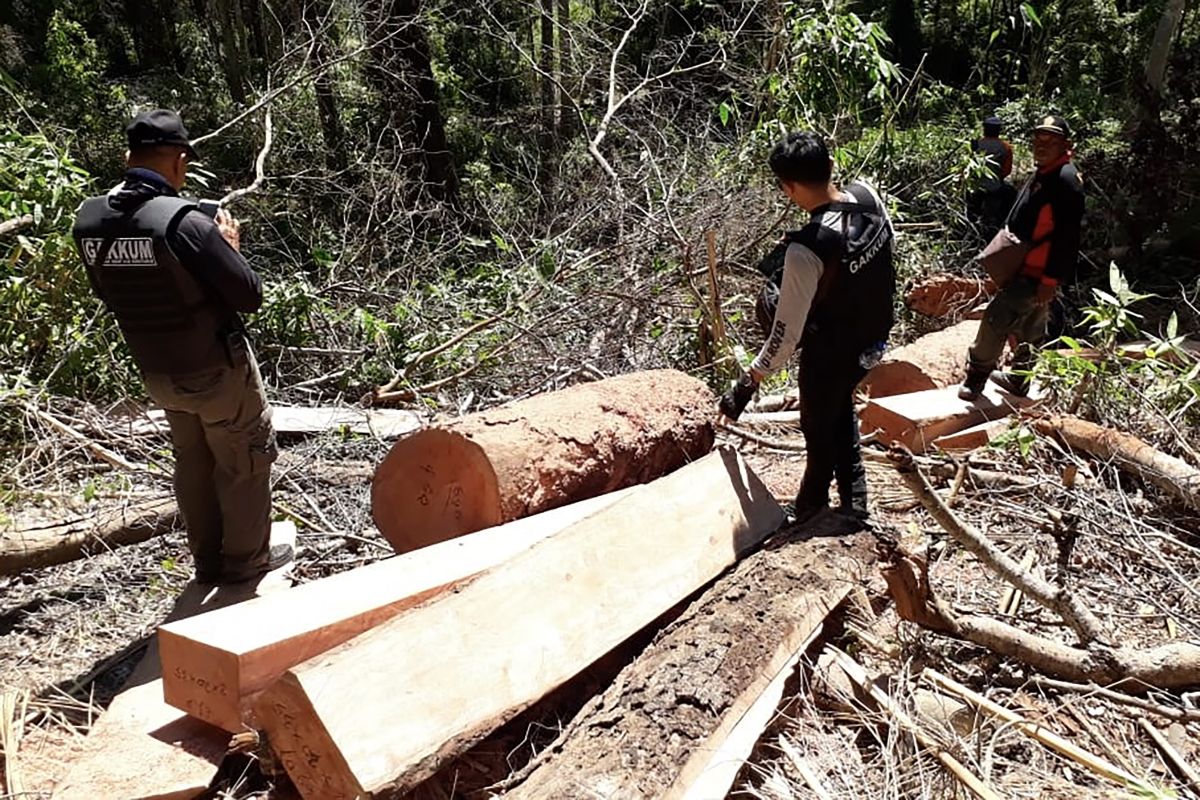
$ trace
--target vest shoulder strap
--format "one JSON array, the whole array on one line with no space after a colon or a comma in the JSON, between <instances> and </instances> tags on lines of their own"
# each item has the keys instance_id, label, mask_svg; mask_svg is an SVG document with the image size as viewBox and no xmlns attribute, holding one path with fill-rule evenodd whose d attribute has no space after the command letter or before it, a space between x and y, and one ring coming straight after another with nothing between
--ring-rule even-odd
<instances>
[{"instance_id":1,"label":"vest shoulder strap","mask_svg":"<svg viewBox=\"0 0 1200 800\"><path fill-rule=\"evenodd\" d=\"M140 224L152 229L157 233L165 236L171 224L186 211L199 208L198 204L194 200L164 195L152 197L137 208L131 216Z\"/></svg>"}]
</instances>

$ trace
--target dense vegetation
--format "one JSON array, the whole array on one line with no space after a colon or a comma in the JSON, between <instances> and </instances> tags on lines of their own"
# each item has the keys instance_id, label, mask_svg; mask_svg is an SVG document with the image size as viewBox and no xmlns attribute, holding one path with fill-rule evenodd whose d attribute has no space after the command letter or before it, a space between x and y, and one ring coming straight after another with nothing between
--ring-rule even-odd
<instances>
[{"instance_id":1,"label":"dense vegetation","mask_svg":"<svg viewBox=\"0 0 1200 800\"><path fill-rule=\"evenodd\" d=\"M118 333L89 293L69 239L72 212L81 198L115 184L122 168L124 120L147 106L177 107L200 142L203 164L192 173L192 192L213 197L250 184L270 131L262 184L231 207L244 222L243 248L270 287L268 300L251 322L268 377L280 395L357 397L387 383L390 397L459 406L526 392L580 375L670 364L721 380L758 345L748 314L754 264L771 236L790 220L762 165L767 145L784 129L810 126L830 136L843 178L865 175L887 191L902 229L902 277L965 266L982 239L961 209L983 166L966 147L985 113L999 113L1017 150L1017 173L1030 170L1027 133L1037 115L1056 110L1071 119L1089 191L1083 281L1106 287L1114 259L1139 293L1156 293L1132 327L1163 336L1172 311L1176 331L1196 330L1200 279L1200 15L1181 0L823 0L446 2L432 0L0 0L0 223L32 216L0 237L0 389L7 398L43 390L99 400L141 393ZM715 229L731 339L714 341L705 299L706 229ZM1073 309L1105 302L1082 287L1067 302L1085 337L1095 319ZM1194 375L1176 386L1185 405L1197 392Z\"/></svg>"}]
</instances>

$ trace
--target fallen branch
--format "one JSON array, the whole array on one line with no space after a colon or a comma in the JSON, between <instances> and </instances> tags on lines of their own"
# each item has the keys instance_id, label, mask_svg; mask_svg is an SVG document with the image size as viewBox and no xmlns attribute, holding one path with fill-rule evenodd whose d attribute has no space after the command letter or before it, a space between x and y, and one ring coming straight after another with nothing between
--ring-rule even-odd
<instances>
[{"instance_id":1,"label":"fallen branch","mask_svg":"<svg viewBox=\"0 0 1200 800\"><path fill-rule=\"evenodd\" d=\"M923 731L884 690L871 680L863 667L847 654L832 645L827 645L826 650L833 654L842 670L887 713L894 718L901 728L912 735L920 746L930 751L945 768L967 789L980 800L1000 800L1000 795L971 772L939 743Z\"/></svg>"},{"instance_id":2,"label":"fallen branch","mask_svg":"<svg viewBox=\"0 0 1200 800\"><path fill-rule=\"evenodd\" d=\"M34 405L26 404L26 411L57 432L81 443L99 459L117 468L132 472L143 472L148 471L148 466L130 462L114 452L95 442L81 432L67 425L51 415L38 409Z\"/></svg>"},{"instance_id":3,"label":"fallen branch","mask_svg":"<svg viewBox=\"0 0 1200 800\"><path fill-rule=\"evenodd\" d=\"M173 499L160 498L45 527L0 532L0 575L15 574L24 570L40 568L68 562L86 556L95 551L141 542L172 530L179 518L178 506Z\"/></svg>"},{"instance_id":4,"label":"fallen branch","mask_svg":"<svg viewBox=\"0 0 1200 800\"><path fill-rule=\"evenodd\" d=\"M1071 593L1029 573L976 529L958 518L931 486L916 465L912 453L905 448L894 448L888 453L902 480L926 509L953 538L992 570L1036 601L1057 614L1077 633L1085 644L1104 640L1104 633L1098 619Z\"/></svg>"},{"instance_id":5,"label":"fallen branch","mask_svg":"<svg viewBox=\"0 0 1200 800\"><path fill-rule=\"evenodd\" d=\"M927 668L921 674L936 687L973 705L992 716L1004 721L1023 734L1043 744L1090 771L1122 786L1152 793L1150 796L1161 796L1154 786L1119 767L1083 749L1037 723L1028 721L1018 714L990 700L934 670Z\"/></svg>"},{"instance_id":6,"label":"fallen branch","mask_svg":"<svg viewBox=\"0 0 1200 800\"><path fill-rule=\"evenodd\" d=\"M1097 458L1114 461L1118 466L1155 485L1177 498L1192 509L1200 510L1200 471L1183 460L1162 452L1135 436L1073 417L1056 416L1033 421L1033 426L1042 434L1055 435L1070 447L1083 450Z\"/></svg>"},{"instance_id":7,"label":"fallen branch","mask_svg":"<svg viewBox=\"0 0 1200 800\"><path fill-rule=\"evenodd\" d=\"M32 214L27 214L22 216L0 222L0 236L16 232L33 224L34 218Z\"/></svg>"},{"instance_id":8,"label":"fallen branch","mask_svg":"<svg viewBox=\"0 0 1200 800\"><path fill-rule=\"evenodd\" d=\"M882 572L901 618L932 630L966 640L1005 656L1016 659L1039 671L1072 681L1110 685L1125 681L1140 687L1178 688L1200 684L1200 645L1174 642L1142 651L1126 647L1081 649L1025 631L1003 622L977 615L958 615L934 595L929 585L926 563L919 557L896 548L891 561Z\"/></svg>"},{"instance_id":9,"label":"fallen branch","mask_svg":"<svg viewBox=\"0 0 1200 800\"><path fill-rule=\"evenodd\" d=\"M1069 691L1094 695L1119 704L1141 709L1161 717L1185 723L1200 721L1200 710L1172 707L1133 696L1092 683L1076 683L1038 676L1033 676L1031 680L1036 685L1061 691Z\"/></svg>"}]
</instances>

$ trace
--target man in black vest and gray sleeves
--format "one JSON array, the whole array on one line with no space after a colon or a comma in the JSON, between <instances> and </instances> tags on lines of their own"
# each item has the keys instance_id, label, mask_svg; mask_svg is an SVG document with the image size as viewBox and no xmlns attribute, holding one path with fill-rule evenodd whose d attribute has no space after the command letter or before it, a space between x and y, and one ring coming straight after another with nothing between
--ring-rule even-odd
<instances>
[{"instance_id":1,"label":"man in black vest and gray sleeves","mask_svg":"<svg viewBox=\"0 0 1200 800\"><path fill-rule=\"evenodd\" d=\"M270 546L270 468L276 456L275 434L257 363L246 338L239 312L254 312L262 302L262 283L239 251L239 223L221 209L213 218L194 201L179 197L188 163L195 155L179 115L164 109L139 114L128 126L127 171L122 182L107 194L86 200L79 209L73 234L93 289L116 318L152 399L166 410L176 458L174 486L196 568L197 582L223 585L253 579L292 560L290 545Z\"/></svg>"},{"instance_id":2,"label":"man in black vest and gray sleeves","mask_svg":"<svg viewBox=\"0 0 1200 800\"><path fill-rule=\"evenodd\" d=\"M830 482L836 478L841 512L863 521L868 515L866 476L861 457L853 391L883 352L894 318L893 228L879 195L864 182L854 182L840 189L831 181L832 159L822 139L814 133L792 133L774 146L768 160L779 187L791 201L811 214L805 228L789 233L764 264L778 265L763 269L771 280L759 305L760 324L770 325L766 342L748 370L719 402L722 415L736 420L764 377L783 368L799 346L799 383L802 427L806 442L806 467L793 510L797 523L810 519L828 506Z\"/></svg>"}]
</instances>

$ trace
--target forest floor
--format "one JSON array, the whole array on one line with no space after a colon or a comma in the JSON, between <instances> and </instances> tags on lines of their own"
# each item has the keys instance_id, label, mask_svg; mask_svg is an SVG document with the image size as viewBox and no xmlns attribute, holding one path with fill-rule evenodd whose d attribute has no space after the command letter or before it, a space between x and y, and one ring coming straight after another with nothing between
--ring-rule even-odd
<instances>
[{"instance_id":1,"label":"forest floor","mask_svg":"<svg viewBox=\"0 0 1200 800\"><path fill-rule=\"evenodd\" d=\"M29 692L18 764L28 798L47 797L89 728L141 657L151 635L191 576L184 535L180 531L63 565L0 578L0 687ZM1047 532L1051 511L1070 509L1080 521L1071 574L1072 587L1118 641L1139 645L1200 638L1200 516L1144 494L1113 468L1083 464L1095 476L1069 492L1061 487L1061 467L1081 461L1060 448L1040 445L1024 457L1014 448L992 448L972 456L976 466L1038 479L1035 486L990 489L965 483L955 492L954 509L1018 559L1032 549L1037 570L1053 574L1059 547ZM1200 722L1183 723L1094 693L1053 687L1019 662L899 620L878 577L867 592L869 603L853 605L827 640L855 656L896 701L919 712L930 695L918 678L930 666L1145 780L1165 797L1192 796L1138 722L1148 719L1192 765L1200 764ZM816 660L819 645L797 671L788 698L730 797L821 798L962 797L966 791L887 720L854 699ZM332 434L284 439L275 472L275 512L298 523L296 581L308 581L378 560L391 551L370 521L369 476L390 445L368 437ZM927 556L934 588L952 608L997 616L1044 635L1067 640L1061 621L1027 599L1013 615L997 615L1006 585L943 533L886 464L869 464L876 530ZM941 715L940 739L1002 796L1034 798L1130 797L1134 795L1032 740L1015 726L990 722L967 708ZM31 446L17 477L23 490L7 504L8 523L65 517L104 505L170 492L166 469L125 475L93 460L86 450L45 432ZM420 798L480 797L552 739L575 708L620 669L619 656L521 715L416 791ZM114 437L119 424L97 409L65 405L55 410L123 454L151 464L169 454L164 436ZM781 500L792 496L803 467L803 453L729 439ZM1200 694L1151 693L1150 703L1199 718ZM779 442L801 442L798 431L784 426L765 433ZM284 789L245 796L291 797Z\"/></svg>"}]
</instances>

